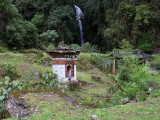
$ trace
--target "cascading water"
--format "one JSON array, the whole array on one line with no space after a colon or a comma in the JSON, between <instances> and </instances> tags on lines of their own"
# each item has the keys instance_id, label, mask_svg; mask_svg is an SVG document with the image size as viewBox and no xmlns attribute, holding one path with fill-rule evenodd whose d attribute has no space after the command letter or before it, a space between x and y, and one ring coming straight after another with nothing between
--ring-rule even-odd
<instances>
[{"instance_id":1,"label":"cascading water","mask_svg":"<svg viewBox=\"0 0 160 120\"><path fill-rule=\"evenodd\" d=\"M79 7L75 5L76 13L76 18L79 23L80 35L81 42L81 46L85 45L84 44L84 40L83 36L84 32L83 34L83 28L81 20L80 20L83 15L84 15L80 8Z\"/></svg>"}]
</instances>

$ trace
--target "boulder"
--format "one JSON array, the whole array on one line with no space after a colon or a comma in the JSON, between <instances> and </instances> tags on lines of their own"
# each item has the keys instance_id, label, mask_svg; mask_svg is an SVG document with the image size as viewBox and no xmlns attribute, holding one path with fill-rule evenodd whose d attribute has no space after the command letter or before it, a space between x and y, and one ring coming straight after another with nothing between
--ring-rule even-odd
<instances>
[{"instance_id":1,"label":"boulder","mask_svg":"<svg viewBox=\"0 0 160 120\"><path fill-rule=\"evenodd\" d=\"M20 118L29 116L29 115L32 113L25 108L29 107L29 105L28 104L23 101L25 100L21 100L15 99L12 95L8 95L8 99L6 101L5 107L8 112L9 112L12 117L15 117Z\"/></svg>"},{"instance_id":2,"label":"boulder","mask_svg":"<svg viewBox=\"0 0 160 120\"><path fill-rule=\"evenodd\" d=\"M100 81L101 79L101 77L94 75L92 75L91 78L96 81Z\"/></svg>"}]
</instances>

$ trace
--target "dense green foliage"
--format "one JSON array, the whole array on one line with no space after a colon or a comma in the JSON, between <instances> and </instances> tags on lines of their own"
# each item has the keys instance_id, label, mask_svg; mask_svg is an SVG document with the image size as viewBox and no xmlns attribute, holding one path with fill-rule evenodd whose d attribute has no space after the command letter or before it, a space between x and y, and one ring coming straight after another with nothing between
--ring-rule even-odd
<instances>
[{"instance_id":1,"label":"dense green foliage","mask_svg":"<svg viewBox=\"0 0 160 120\"><path fill-rule=\"evenodd\" d=\"M0 42L6 43L10 49L15 49L34 48L45 49L51 44L57 45L60 41L64 41L67 44L80 44L79 27L75 17L75 10L74 5L78 5L83 10L84 14L82 21L84 28L84 35L85 41L98 46L100 51L104 52L111 49L117 48L122 39L126 39L137 48L138 48L146 52L156 51L160 44L160 36L159 38L160 30L160 15L159 11L160 7L160 0L155 0L153 1L149 0L145 1L145 0L140 1L136 0L91 0L57 0L35 0L37 1L29 0L0 0Z\"/></svg>"},{"instance_id":2,"label":"dense green foliage","mask_svg":"<svg viewBox=\"0 0 160 120\"><path fill-rule=\"evenodd\" d=\"M8 93L9 91L17 89L17 90L21 90L22 88L22 83L21 85L20 81L16 80L19 76L17 72L16 67L9 64L1 64L0 67L0 113L2 112L5 101L7 99Z\"/></svg>"},{"instance_id":3,"label":"dense green foliage","mask_svg":"<svg viewBox=\"0 0 160 120\"><path fill-rule=\"evenodd\" d=\"M160 79L159 79L160 77L158 71L154 71L150 68L149 64L140 62L140 60L138 60L137 56L136 56L132 54L131 55L132 47L128 42L124 41L123 40L123 45L122 50L124 54L124 56L118 69L117 75L115 75L115 79L116 85L115 90L117 91L113 94L115 94L111 101L114 103L112 104L119 104L121 99L127 98L130 100L139 101L143 101L147 99L152 96L152 97L156 97L159 96L160 92L160 87L158 83L159 83ZM127 47L130 46L129 48Z\"/></svg>"}]
</instances>

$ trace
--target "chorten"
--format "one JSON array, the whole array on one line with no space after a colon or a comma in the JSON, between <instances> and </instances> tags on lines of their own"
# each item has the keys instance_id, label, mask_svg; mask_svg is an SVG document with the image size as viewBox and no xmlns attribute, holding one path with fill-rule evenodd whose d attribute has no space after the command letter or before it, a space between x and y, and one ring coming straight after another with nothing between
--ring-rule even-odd
<instances>
[{"instance_id":1,"label":"chorten","mask_svg":"<svg viewBox=\"0 0 160 120\"><path fill-rule=\"evenodd\" d=\"M79 54L81 52L73 49L68 48L64 43L61 43L58 47L52 50L47 52L51 57L52 55L52 67L53 73L57 74L58 76L58 80L62 83L66 83L72 81L76 81L76 67L77 57Z\"/></svg>"}]
</instances>

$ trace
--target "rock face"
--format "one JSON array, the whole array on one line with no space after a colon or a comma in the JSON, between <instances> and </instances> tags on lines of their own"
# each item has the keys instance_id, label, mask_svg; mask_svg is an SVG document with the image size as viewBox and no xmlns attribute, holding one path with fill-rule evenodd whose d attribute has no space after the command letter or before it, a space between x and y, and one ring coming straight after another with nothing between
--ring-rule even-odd
<instances>
[{"instance_id":1,"label":"rock face","mask_svg":"<svg viewBox=\"0 0 160 120\"><path fill-rule=\"evenodd\" d=\"M28 104L23 101L25 100L21 100L15 99L12 95L8 95L8 100L6 102L5 107L7 111L8 109L8 111L12 117L22 118L23 117L29 116L31 114L26 108L30 106Z\"/></svg>"}]
</instances>

